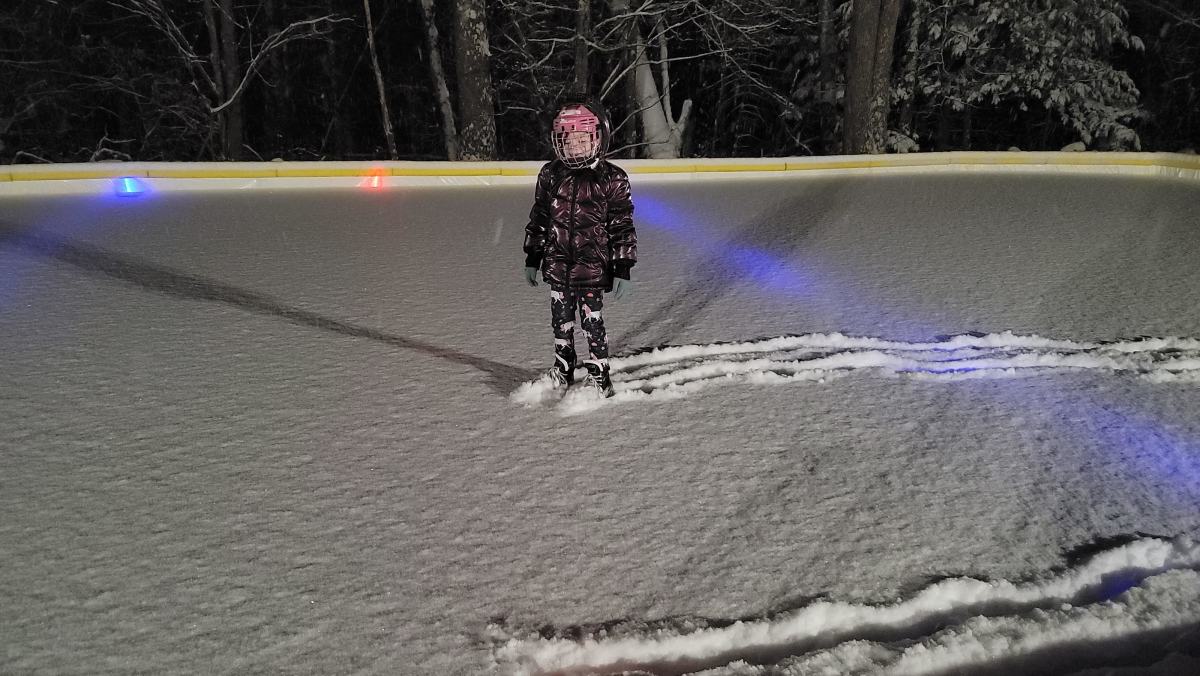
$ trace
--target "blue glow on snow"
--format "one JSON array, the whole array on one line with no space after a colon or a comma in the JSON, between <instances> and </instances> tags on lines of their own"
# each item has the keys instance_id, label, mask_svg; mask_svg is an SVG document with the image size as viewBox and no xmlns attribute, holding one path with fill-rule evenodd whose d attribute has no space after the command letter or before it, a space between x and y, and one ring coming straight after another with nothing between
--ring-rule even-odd
<instances>
[{"instance_id":1,"label":"blue glow on snow","mask_svg":"<svg viewBox=\"0 0 1200 676\"><path fill-rule=\"evenodd\" d=\"M1109 406L1059 380L1060 376L1020 378L1007 382L1002 374L984 381L966 380L963 386L988 395L1014 418L1031 411L1031 403L1058 423L1057 427L1093 451L1098 465L1127 473L1127 480L1148 483L1152 490L1160 490L1167 509L1186 509L1200 499L1200 440L1182 431L1172 431L1168 421L1157 421L1127 403L1114 402ZM815 264L799 265L803 250L787 254L787 258L729 237L727 227L709 227L718 216L704 210L702 203L667 200L661 190L645 189L635 194L635 217L639 228L666 233L678 245L695 251L742 281L748 281L764 292L843 308L850 307L870 324L878 327L877 335L887 335L896 324L913 326L930 339L939 332L929 321L906 315L903 307L877 303L840 283L827 278ZM937 376L993 371L994 367L953 365L931 366L914 370ZM1113 580L1104 595L1117 596L1128 588L1123 580ZM966 383L989 383L980 389ZM797 304L797 311L803 312L805 305Z\"/></svg>"},{"instance_id":2,"label":"blue glow on snow","mask_svg":"<svg viewBox=\"0 0 1200 676\"><path fill-rule=\"evenodd\" d=\"M689 213L682 208L648 196L635 196L635 215L638 225L664 231L683 240L688 245L707 255L716 257L740 279L751 281L763 289L801 295L811 295L813 283L811 276L794 264L761 248L724 241L713 235L705 228L703 218Z\"/></svg>"},{"instance_id":3,"label":"blue glow on snow","mask_svg":"<svg viewBox=\"0 0 1200 676\"><path fill-rule=\"evenodd\" d=\"M743 278L751 280L762 287L799 295L806 295L810 293L813 285L801 270L778 257L760 249L743 246L733 246L722 253Z\"/></svg>"},{"instance_id":4,"label":"blue glow on snow","mask_svg":"<svg viewBox=\"0 0 1200 676\"><path fill-rule=\"evenodd\" d=\"M639 194L634 196L635 207L634 212L635 218L638 224L661 230L682 236L694 235L696 229L694 225L689 226L689 216L678 209L674 209L666 203L655 198Z\"/></svg>"},{"instance_id":5,"label":"blue glow on snow","mask_svg":"<svg viewBox=\"0 0 1200 676\"><path fill-rule=\"evenodd\" d=\"M1164 489L1192 488L1192 499L1200 499L1200 441L1181 432L1176 431L1145 413L1119 410L1128 405L1115 406L1089 406L1087 422L1094 426L1105 444L1121 452L1135 467L1126 467L1161 483Z\"/></svg>"},{"instance_id":6,"label":"blue glow on snow","mask_svg":"<svg viewBox=\"0 0 1200 676\"><path fill-rule=\"evenodd\" d=\"M1133 402L1107 399L1103 393L1065 380L1062 373L1043 377L1035 376L1011 380L993 379L967 381L985 386L974 391L990 395L997 407L1015 417L1027 412L1050 420L1076 444L1089 451L1090 460L1082 467L1074 464L1076 460L1057 459L1057 463L1070 462L1071 466L1061 469L1078 474L1080 480L1110 487L1132 482L1143 484L1139 491L1156 493L1165 509L1195 512L1200 496L1200 438L1145 410ZM1096 373L1094 377L1124 379L1132 376L1115 373ZM1113 581L1113 588L1105 592L1115 596L1125 591L1118 581ZM1119 517L1135 517L1139 514L1120 514ZM1047 457L1059 457L1053 449Z\"/></svg>"}]
</instances>

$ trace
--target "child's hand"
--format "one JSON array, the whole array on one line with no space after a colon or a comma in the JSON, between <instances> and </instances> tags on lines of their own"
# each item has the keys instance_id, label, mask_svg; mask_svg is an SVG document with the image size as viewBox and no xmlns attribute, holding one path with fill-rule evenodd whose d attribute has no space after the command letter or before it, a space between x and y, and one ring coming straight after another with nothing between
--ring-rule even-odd
<instances>
[{"instance_id":1,"label":"child's hand","mask_svg":"<svg viewBox=\"0 0 1200 676\"><path fill-rule=\"evenodd\" d=\"M613 290L612 292L615 299L620 300L631 293L633 285L631 280L620 278L613 278Z\"/></svg>"},{"instance_id":2,"label":"child's hand","mask_svg":"<svg viewBox=\"0 0 1200 676\"><path fill-rule=\"evenodd\" d=\"M536 287L538 284L536 278L537 273L539 269L532 267L525 267L524 270L525 279L531 287Z\"/></svg>"}]
</instances>

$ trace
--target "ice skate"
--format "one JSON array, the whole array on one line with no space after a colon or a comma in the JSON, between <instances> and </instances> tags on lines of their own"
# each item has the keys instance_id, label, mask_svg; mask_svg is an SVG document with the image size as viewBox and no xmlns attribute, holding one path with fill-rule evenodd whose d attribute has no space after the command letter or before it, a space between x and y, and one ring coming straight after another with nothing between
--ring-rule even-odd
<instances>
[{"instance_id":1,"label":"ice skate","mask_svg":"<svg viewBox=\"0 0 1200 676\"><path fill-rule=\"evenodd\" d=\"M564 390L570 387L574 382L574 378L573 369L569 371L563 369L556 365L547 370L547 377L555 390Z\"/></svg>"},{"instance_id":2,"label":"ice skate","mask_svg":"<svg viewBox=\"0 0 1200 676\"><path fill-rule=\"evenodd\" d=\"M583 381L584 386L593 389L601 396L606 398L614 396L615 392L611 381L609 368L606 366L602 368L589 364L585 364L588 372Z\"/></svg>"}]
</instances>

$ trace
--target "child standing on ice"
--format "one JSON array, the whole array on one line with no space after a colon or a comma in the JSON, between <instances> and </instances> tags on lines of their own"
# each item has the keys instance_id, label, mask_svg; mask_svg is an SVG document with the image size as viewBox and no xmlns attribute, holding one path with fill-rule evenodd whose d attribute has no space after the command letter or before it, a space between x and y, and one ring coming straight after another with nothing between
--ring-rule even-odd
<instances>
[{"instance_id":1,"label":"child standing on ice","mask_svg":"<svg viewBox=\"0 0 1200 676\"><path fill-rule=\"evenodd\" d=\"M613 395L608 359L608 345L602 314L604 292L610 291L620 300L631 291L630 271L636 261L637 250L630 185L626 172L604 159L612 131L600 102L577 96L561 105L553 121L551 139L556 158L542 167L537 180L534 202L524 242L525 276L530 286L537 286L538 271L551 290L551 315L555 348L555 363L548 373L557 389L572 385L577 358L573 343L576 315L588 341L585 383L606 397Z\"/></svg>"}]
</instances>

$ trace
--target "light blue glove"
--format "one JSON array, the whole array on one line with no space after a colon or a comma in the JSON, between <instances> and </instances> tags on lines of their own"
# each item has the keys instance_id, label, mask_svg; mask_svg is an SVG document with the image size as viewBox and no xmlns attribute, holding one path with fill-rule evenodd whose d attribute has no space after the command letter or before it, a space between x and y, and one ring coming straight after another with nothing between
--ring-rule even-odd
<instances>
[{"instance_id":1,"label":"light blue glove","mask_svg":"<svg viewBox=\"0 0 1200 676\"><path fill-rule=\"evenodd\" d=\"M621 300L632 292L633 284L631 280L621 278L613 278L613 290L612 292L615 299Z\"/></svg>"},{"instance_id":2,"label":"light blue glove","mask_svg":"<svg viewBox=\"0 0 1200 676\"><path fill-rule=\"evenodd\" d=\"M525 279L531 287L536 287L538 284L536 278L539 269L532 267L525 267L524 270Z\"/></svg>"}]
</instances>

